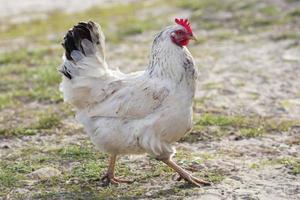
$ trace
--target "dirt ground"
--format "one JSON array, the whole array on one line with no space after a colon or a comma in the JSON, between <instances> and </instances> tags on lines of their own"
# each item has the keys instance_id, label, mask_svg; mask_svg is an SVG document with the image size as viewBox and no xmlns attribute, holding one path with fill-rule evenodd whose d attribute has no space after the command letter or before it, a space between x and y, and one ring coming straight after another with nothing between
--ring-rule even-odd
<instances>
[{"instance_id":1,"label":"dirt ground","mask_svg":"<svg viewBox=\"0 0 300 200\"><path fill-rule=\"evenodd\" d=\"M0 23L0 74L2 78L0 82L0 199L210 199L257 199L261 200L276 199L300 199L300 8L300 2L295 0L251 0L247 1L227 0L222 3L217 0L177 1L167 4L162 1L140 1L134 5L129 1L121 5L116 1L105 1L105 8L101 7L103 1L89 1L84 7L78 6L77 2L65 9L65 1L41 5L42 12L31 11L35 17L24 21L22 16L26 16L36 1L30 1L18 5L14 12L2 12ZM214 185L198 188L173 180L174 172L149 155L123 156L118 160L117 175L135 180L133 184L122 184L118 186L102 187L99 180L100 174L104 173L107 166L107 155L95 150L79 124L75 120L71 106L64 104L58 89L60 77L56 70L61 61L62 49L59 44L66 30L79 20L92 19L102 24L107 38L107 46L108 62L111 67L118 67L125 72L144 69L147 64L149 51L154 34L163 27L173 22L174 16L189 17L199 40L189 48L199 68L199 76L194 108L195 114L195 125L193 131L176 144L177 152L174 159L182 166L193 169L195 175L211 181ZM0 8L14 8L16 1L0 2L6 6ZM91 4L101 6L91 8Z\"/></svg>"}]
</instances>

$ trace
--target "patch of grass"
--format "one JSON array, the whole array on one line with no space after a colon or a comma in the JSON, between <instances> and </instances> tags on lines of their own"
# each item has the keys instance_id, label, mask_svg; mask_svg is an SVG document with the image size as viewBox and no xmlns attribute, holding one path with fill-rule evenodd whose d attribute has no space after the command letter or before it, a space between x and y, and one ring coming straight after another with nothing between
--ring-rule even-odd
<instances>
[{"instance_id":1,"label":"patch of grass","mask_svg":"<svg viewBox=\"0 0 300 200\"><path fill-rule=\"evenodd\" d=\"M223 30L221 31L220 31L213 35L213 38L216 40L221 40L219 41L226 40L233 38L236 34L235 32L228 30ZM222 89L222 84L221 87Z\"/></svg>"},{"instance_id":2,"label":"patch of grass","mask_svg":"<svg viewBox=\"0 0 300 200\"><path fill-rule=\"evenodd\" d=\"M61 34L80 21L94 20L95 21L100 22L104 29L115 27L112 29L118 29L110 31L110 34L106 34L108 40L118 42L125 36L142 32L156 27L157 21L152 19L153 20L135 20L139 17L136 16L140 8L147 8L152 7L155 2L146 4L143 2L138 2L134 4L117 4L112 6L104 7L94 7L84 12L68 14L57 11L52 13L47 19L48 20L39 19L26 23L14 25L7 25L4 32L0 32L0 39L6 39L20 37L30 38L34 37L38 40L48 41L48 43L54 42L57 43L57 40L51 41L46 37L45 33L49 33L56 34L60 38L62 38Z\"/></svg>"},{"instance_id":3,"label":"patch of grass","mask_svg":"<svg viewBox=\"0 0 300 200\"><path fill-rule=\"evenodd\" d=\"M300 15L300 8L296 8L296 9L288 13L289 16L294 17L299 17Z\"/></svg>"},{"instance_id":4,"label":"patch of grass","mask_svg":"<svg viewBox=\"0 0 300 200\"><path fill-rule=\"evenodd\" d=\"M39 119L37 123L34 127L37 129L49 129L53 127L55 127L59 125L61 120L61 117L54 113L50 113L50 114L43 113L39 118Z\"/></svg>"},{"instance_id":5,"label":"patch of grass","mask_svg":"<svg viewBox=\"0 0 300 200\"><path fill-rule=\"evenodd\" d=\"M218 183L219 183L225 179L225 173L221 170L206 170L200 173L198 173L199 176L205 180L209 181L209 182L217 184Z\"/></svg>"},{"instance_id":6,"label":"patch of grass","mask_svg":"<svg viewBox=\"0 0 300 200\"><path fill-rule=\"evenodd\" d=\"M1 166L0 175L0 191L4 191L4 188L2 187L6 187L10 188L14 186L16 186L16 184L18 180L18 179L15 175L14 173L9 170L5 169ZM1 195L1 192L0 193Z\"/></svg>"},{"instance_id":7,"label":"patch of grass","mask_svg":"<svg viewBox=\"0 0 300 200\"><path fill-rule=\"evenodd\" d=\"M32 101L57 102L62 101L62 98L57 88L61 78L59 73L57 72L56 67L61 62L58 53L48 48L43 49L28 50L24 49L11 52L7 54L0 54L0 62L4 64L0 68L0 74L3 78L0 81L1 86L0 89L0 109L7 108L19 104L26 103ZM52 59L53 55L56 59Z\"/></svg>"},{"instance_id":8,"label":"patch of grass","mask_svg":"<svg viewBox=\"0 0 300 200\"><path fill-rule=\"evenodd\" d=\"M277 41L290 39L291 40L300 40L300 33L298 32L285 32L287 33L283 33L275 36L271 38L272 40Z\"/></svg>"},{"instance_id":9,"label":"patch of grass","mask_svg":"<svg viewBox=\"0 0 300 200\"><path fill-rule=\"evenodd\" d=\"M266 5L262 7L259 9L260 12L267 16L274 16L279 14L280 12L280 11L279 7L278 7L274 5Z\"/></svg>"},{"instance_id":10,"label":"patch of grass","mask_svg":"<svg viewBox=\"0 0 300 200\"><path fill-rule=\"evenodd\" d=\"M201 141L218 140L230 134L231 130L226 127L219 127L215 126L212 128L210 128L210 126L195 125L192 131L184 136L181 140L182 141L188 142L191 143L195 143Z\"/></svg>"},{"instance_id":11,"label":"patch of grass","mask_svg":"<svg viewBox=\"0 0 300 200\"><path fill-rule=\"evenodd\" d=\"M201 9L208 9L212 11L216 11L222 8L223 5L217 0L189 0L185 1L177 1L177 5L182 8L186 9L190 9L195 11Z\"/></svg>"},{"instance_id":12,"label":"patch of grass","mask_svg":"<svg viewBox=\"0 0 300 200\"><path fill-rule=\"evenodd\" d=\"M255 0L244 1L226 0L221 3L217 0L191 0L181 1L177 0L179 1L174 1L174 5L175 5L181 8L188 9L192 10L192 15L191 17L193 21L198 22L201 28L209 30L212 29L220 29L237 28L241 32L247 33L253 29L261 29L267 27L284 23L291 23L291 19L287 18L288 13L282 10L277 6L273 4L266 2L262 2Z\"/></svg>"},{"instance_id":13,"label":"patch of grass","mask_svg":"<svg viewBox=\"0 0 300 200\"><path fill-rule=\"evenodd\" d=\"M204 97L200 98L195 98L193 104L194 113L196 111L197 113L197 110L202 108L204 106L205 102L210 100L211 99L207 97Z\"/></svg>"},{"instance_id":14,"label":"patch of grass","mask_svg":"<svg viewBox=\"0 0 300 200\"><path fill-rule=\"evenodd\" d=\"M19 188L23 186L25 184L21 181L26 179L24 175L25 174L31 171L31 166L29 162L24 163L26 162L19 161L11 162L1 161L0 164L0 197L5 195L10 191L15 188Z\"/></svg>"},{"instance_id":15,"label":"patch of grass","mask_svg":"<svg viewBox=\"0 0 300 200\"><path fill-rule=\"evenodd\" d=\"M4 137L13 136L19 136L34 135L38 133L38 130L33 128L16 127L14 128L0 129L0 136L6 136Z\"/></svg>"},{"instance_id":16,"label":"patch of grass","mask_svg":"<svg viewBox=\"0 0 300 200\"><path fill-rule=\"evenodd\" d=\"M21 63L26 64L30 66L32 66L40 64L50 57L50 56L54 54L54 52L50 49L45 48L41 49L37 49L39 48L35 49L22 49L11 52L0 54L0 67L1 65L14 64L19 64Z\"/></svg>"},{"instance_id":17,"label":"patch of grass","mask_svg":"<svg viewBox=\"0 0 300 200\"><path fill-rule=\"evenodd\" d=\"M89 161L82 163L81 164L74 167L69 175L69 178L73 177L74 178L79 179L82 181L99 181L100 176L102 172L102 171L106 169L106 165L104 165L100 162L97 160L89 160Z\"/></svg>"},{"instance_id":18,"label":"patch of grass","mask_svg":"<svg viewBox=\"0 0 300 200\"><path fill-rule=\"evenodd\" d=\"M257 137L261 136L265 134L265 131L263 127L255 127L253 128L243 128L239 130L239 135L246 138L250 138Z\"/></svg>"},{"instance_id":19,"label":"patch of grass","mask_svg":"<svg viewBox=\"0 0 300 200\"><path fill-rule=\"evenodd\" d=\"M251 163L249 166L250 169L259 169L260 167L261 166L257 163Z\"/></svg>"},{"instance_id":20,"label":"patch of grass","mask_svg":"<svg viewBox=\"0 0 300 200\"><path fill-rule=\"evenodd\" d=\"M275 119L269 118L255 117L237 116L230 116L214 114L209 114L209 113L201 116L197 118L196 125L207 126L230 126L240 128L252 128L256 127L263 130L268 131L275 131L284 132L288 130L292 126L300 124L300 120L293 120Z\"/></svg>"},{"instance_id":21,"label":"patch of grass","mask_svg":"<svg viewBox=\"0 0 300 200\"><path fill-rule=\"evenodd\" d=\"M12 106L14 104L12 99L10 95L4 95L0 94L0 110L6 107Z\"/></svg>"},{"instance_id":22,"label":"patch of grass","mask_svg":"<svg viewBox=\"0 0 300 200\"><path fill-rule=\"evenodd\" d=\"M295 158L291 157L283 157L285 158L281 158L273 160L272 162L281 164L290 169L290 173L294 175L300 174L300 159Z\"/></svg>"},{"instance_id":23,"label":"patch of grass","mask_svg":"<svg viewBox=\"0 0 300 200\"><path fill-rule=\"evenodd\" d=\"M88 159L95 158L95 151L90 148L85 147L76 145L70 145L68 146L63 148L58 151L59 155L63 158L66 159L77 160Z\"/></svg>"},{"instance_id":24,"label":"patch of grass","mask_svg":"<svg viewBox=\"0 0 300 200\"><path fill-rule=\"evenodd\" d=\"M220 138L234 134L242 138L246 138L259 137L269 133L276 132L284 132L288 131L291 127L296 126L300 124L300 120L290 120L280 119L264 118L255 116L251 117L241 116L234 116L218 114L207 113L200 116L196 115L194 121L195 123L192 131L183 137L180 141L190 142L190 143L215 139L220 139Z\"/></svg>"},{"instance_id":25,"label":"patch of grass","mask_svg":"<svg viewBox=\"0 0 300 200\"><path fill-rule=\"evenodd\" d=\"M244 117L238 116L229 116L219 115L209 114L205 114L198 118L197 122L196 120L196 125L207 126L212 126L210 125L219 126L239 126L244 124L246 119Z\"/></svg>"},{"instance_id":26,"label":"patch of grass","mask_svg":"<svg viewBox=\"0 0 300 200\"><path fill-rule=\"evenodd\" d=\"M223 88L223 85L220 83L211 82L207 83L202 86L204 90L205 89L206 90L219 89Z\"/></svg>"},{"instance_id":27,"label":"patch of grass","mask_svg":"<svg viewBox=\"0 0 300 200\"><path fill-rule=\"evenodd\" d=\"M28 124L21 124L23 123L18 124L8 125L7 127L0 129L0 138L2 137L23 136L30 135L34 135L44 130L48 130L52 128L58 127L61 123L62 115L49 110L48 111L38 112L26 112L23 117L23 113L18 113L20 118L26 119L29 120L28 117L30 118L32 117L32 122ZM37 115L37 117L32 116L29 116L30 114L35 115Z\"/></svg>"},{"instance_id":28,"label":"patch of grass","mask_svg":"<svg viewBox=\"0 0 300 200\"><path fill-rule=\"evenodd\" d=\"M125 36L138 34L142 33L147 30L158 28L158 27L157 23L156 23L151 20L141 20L137 18L131 18L133 19L129 19L123 22L122 23L123 29L121 29L119 33L121 37L125 37Z\"/></svg>"},{"instance_id":29,"label":"patch of grass","mask_svg":"<svg viewBox=\"0 0 300 200\"><path fill-rule=\"evenodd\" d=\"M289 173L293 175L297 175L300 174L300 160L299 158L291 157L283 157L279 158L275 158L268 160L262 160L256 163L252 163L249 167L252 169L258 169L263 168L267 166L279 165L283 165L285 168L289 169Z\"/></svg>"},{"instance_id":30,"label":"patch of grass","mask_svg":"<svg viewBox=\"0 0 300 200\"><path fill-rule=\"evenodd\" d=\"M177 161L188 165L192 163L198 163L198 164L202 163L206 161L215 159L215 156L212 154L206 153L202 153L192 152L184 150L177 150L175 157L174 157ZM170 169L169 167L168 169Z\"/></svg>"},{"instance_id":31,"label":"patch of grass","mask_svg":"<svg viewBox=\"0 0 300 200\"><path fill-rule=\"evenodd\" d=\"M7 170L8 168L11 172L15 173L26 174L31 172L35 169L34 168L31 161L27 160L28 161L17 161L16 163L12 163L12 164L7 166Z\"/></svg>"}]
</instances>

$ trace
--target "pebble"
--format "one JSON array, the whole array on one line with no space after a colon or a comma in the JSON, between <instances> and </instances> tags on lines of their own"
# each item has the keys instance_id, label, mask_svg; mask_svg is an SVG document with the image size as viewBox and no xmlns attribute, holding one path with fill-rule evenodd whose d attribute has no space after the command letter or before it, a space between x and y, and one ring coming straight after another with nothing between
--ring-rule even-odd
<instances>
[{"instance_id":1,"label":"pebble","mask_svg":"<svg viewBox=\"0 0 300 200\"><path fill-rule=\"evenodd\" d=\"M42 180L49 179L52 177L55 177L60 175L61 173L58 169L51 167L43 167L45 168L41 168L27 175L30 178L34 179L38 179Z\"/></svg>"}]
</instances>

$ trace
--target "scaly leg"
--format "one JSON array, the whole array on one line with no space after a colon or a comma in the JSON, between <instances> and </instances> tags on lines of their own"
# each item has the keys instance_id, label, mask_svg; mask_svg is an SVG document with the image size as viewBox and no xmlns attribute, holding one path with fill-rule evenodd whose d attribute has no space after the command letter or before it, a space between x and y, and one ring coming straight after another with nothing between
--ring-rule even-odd
<instances>
[{"instance_id":1,"label":"scaly leg","mask_svg":"<svg viewBox=\"0 0 300 200\"><path fill-rule=\"evenodd\" d=\"M115 172L114 174L115 169L116 157L118 156L114 155L111 155L109 163L109 166L107 172L101 179L102 183L103 181L104 186L108 186L111 182L111 184L128 183L132 183L134 181L122 180L120 179L115 177Z\"/></svg>"},{"instance_id":2,"label":"scaly leg","mask_svg":"<svg viewBox=\"0 0 300 200\"><path fill-rule=\"evenodd\" d=\"M167 159L162 159L163 162L173 169L179 174L181 178L177 180L180 180L182 178L191 183L195 185L200 187L202 183L202 185L211 185L211 183L201 179L197 178L193 176L188 172L178 165L173 161L169 158Z\"/></svg>"}]
</instances>

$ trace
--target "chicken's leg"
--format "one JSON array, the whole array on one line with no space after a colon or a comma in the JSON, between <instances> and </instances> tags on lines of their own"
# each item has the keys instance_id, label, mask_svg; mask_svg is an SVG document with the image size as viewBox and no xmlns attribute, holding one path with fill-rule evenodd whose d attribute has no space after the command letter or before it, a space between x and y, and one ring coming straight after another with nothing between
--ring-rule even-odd
<instances>
[{"instance_id":1,"label":"chicken's leg","mask_svg":"<svg viewBox=\"0 0 300 200\"><path fill-rule=\"evenodd\" d=\"M114 174L115 169L115 165L117 156L115 155L111 155L110 158L109 165L108 169L106 173L101 179L102 183L103 181L104 186L108 186L111 182L111 184L128 183L132 183L132 181L125 180L121 180L121 179L115 177L115 172Z\"/></svg>"},{"instance_id":2,"label":"chicken's leg","mask_svg":"<svg viewBox=\"0 0 300 200\"><path fill-rule=\"evenodd\" d=\"M180 177L193 184L200 187L202 183L202 185L211 185L211 183L201 179L197 178L193 176L188 172L178 165L173 161L172 162L171 158L167 158L169 159L162 159L163 162L173 169L178 173L179 173Z\"/></svg>"}]
</instances>

